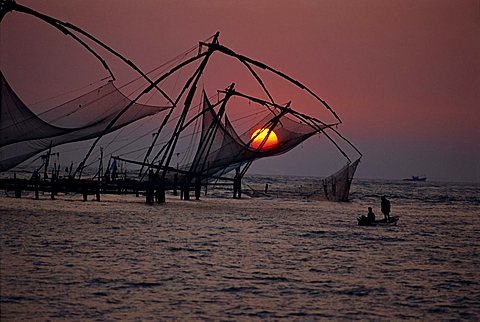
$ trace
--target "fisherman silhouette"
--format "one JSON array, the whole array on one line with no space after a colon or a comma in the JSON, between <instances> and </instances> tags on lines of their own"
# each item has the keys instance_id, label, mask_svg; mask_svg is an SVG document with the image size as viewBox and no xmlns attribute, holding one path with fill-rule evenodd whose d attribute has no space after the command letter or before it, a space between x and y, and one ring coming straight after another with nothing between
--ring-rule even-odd
<instances>
[{"instance_id":1,"label":"fisherman silhouette","mask_svg":"<svg viewBox=\"0 0 480 322\"><path fill-rule=\"evenodd\" d=\"M372 210L372 207L368 207L368 210L367 219L369 223L374 223L375 221L375 215Z\"/></svg>"},{"instance_id":2,"label":"fisherman silhouette","mask_svg":"<svg viewBox=\"0 0 480 322\"><path fill-rule=\"evenodd\" d=\"M385 197L387 196L382 196L381 199L381 211L383 214L387 223L390 222L390 216L389 216L391 209L390 201Z\"/></svg>"},{"instance_id":3,"label":"fisherman silhouette","mask_svg":"<svg viewBox=\"0 0 480 322\"><path fill-rule=\"evenodd\" d=\"M368 212L367 216L363 215L360 215L362 216L358 218L359 222L359 224L364 225L368 225L375 224L375 215L372 210L372 207L368 207Z\"/></svg>"},{"instance_id":4,"label":"fisherman silhouette","mask_svg":"<svg viewBox=\"0 0 480 322\"><path fill-rule=\"evenodd\" d=\"M235 170L236 174L235 172L233 187L234 191L233 192L233 198L236 199L241 199L241 180L240 167L237 167Z\"/></svg>"}]
</instances>

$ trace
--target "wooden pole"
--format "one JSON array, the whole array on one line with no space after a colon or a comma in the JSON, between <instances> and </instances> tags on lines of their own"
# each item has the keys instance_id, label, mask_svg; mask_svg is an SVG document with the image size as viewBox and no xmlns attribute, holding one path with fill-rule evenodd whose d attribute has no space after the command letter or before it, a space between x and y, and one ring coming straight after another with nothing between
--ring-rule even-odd
<instances>
[{"instance_id":1,"label":"wooden pole","mask_svg":"<svg viewBox=\"0 0 480 322\"><path fill-rule=\"evenodd\" d=\"M101 201L100 192L100 182L98 182L96 186L96 201L99 201L97 202Z\"/></svg>"},{"instance_id":2,"label":"wooden pole","mask_svg":"<svg viewBox=\"0 0 480 322\"><path fill-rule=\"evenodd\" d=\"M14 186L15 198L21 198L21 187L17 180L16 175L16 173L14 173Z\"/></svg>"},{"instance_id":3,"label":"wooden pole","mask_svg":"<svg viewBox=\"0 0 480 322\"><path fill-rule=\"evenodd\" d=\"M39 198L39 176L37 171L35 171L34 174L34 182L35 196L35 200L38 200Z\"/></svg>"},{"instance_id":4,"label":"wooden pole","mask_svg":"<svg viewBox=\"0 0 480 322\"><path fill-rule=\"evenodd\" d=\"M56 181L55 171L52 171L51 182L51 199L53 200L55 199L55 195Z\"/></svg>"},{"instance_id":5,"label":"wooden pole","mask_svg":"<svg viewBox=\"0 0 480 322\"><path fill-rule=\"evenodd\" d=\"M83 201L86 202L88 198L88 191L87 184L84 182L79 183L81 184L82 193L83 197Z\"/></svg>"},{"instance_id":6,"label":"wooden pole","mask_svg":"<svg viewBox=\"0 0 480 322\"><path fill-rule=\"evenodd\" d=\"M201 181L198 177L195 183L195 199L198 200L200 199L201 189Z\"/></svg>"}]
</instances>

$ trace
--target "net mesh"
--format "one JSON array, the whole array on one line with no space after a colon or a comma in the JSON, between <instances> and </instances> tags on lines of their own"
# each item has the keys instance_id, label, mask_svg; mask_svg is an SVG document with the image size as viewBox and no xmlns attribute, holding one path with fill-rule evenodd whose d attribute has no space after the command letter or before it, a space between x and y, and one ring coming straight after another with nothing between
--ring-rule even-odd
<instances>
[{"instance_id":1,"label":"net mesh","mask_svg":"<svg viewBox=\"0 0 480 322\"><path fill-rule=\"evenodd\" d=\"M30 110L15 93L7 82L5 78L1 73L0 139L0 171L5 171L12 168L40 152L52 147L67 143L85 140L97 137L102 134L107 126L121 110L131 103L130 99L121 93L111 81L79 97L53 108L42 114L42 119ZM106 133L110 133L144 117L155 114L167 108L134 103L115 123Z\"/></svg>"},{"instance_id":2,"label":"net mesh","mask_svg":"<svg viewBox=\"0 0 480 322\"><path fill-rule=\"evenodd\" d=\"M269 115L260 120L241 135L237 134L226 114L223 123L206 96L204 96L204 108L202 132L199 146L189 171L193 175L205 178L213 176L220 176L240 166L260 158L284 154L320 130L294 120L284 115L280 117ZM258 130L264 131L259 133Z\"/></svg>"},{"instance_id":3,"label":"net mesh","mask_svg":"<svg viewBox=\"0 0 480 322\"><path fill-rule=\"evenodd\" d=\"M327 177L322 180L322 189L315 192L314 195L319 196L324 196L327 200L334 201L348 201L350 189L351 184L357 167L361 159L357 159L357 160L344 166L344 167L335 173Z\"/></svg>"}]
</instances>

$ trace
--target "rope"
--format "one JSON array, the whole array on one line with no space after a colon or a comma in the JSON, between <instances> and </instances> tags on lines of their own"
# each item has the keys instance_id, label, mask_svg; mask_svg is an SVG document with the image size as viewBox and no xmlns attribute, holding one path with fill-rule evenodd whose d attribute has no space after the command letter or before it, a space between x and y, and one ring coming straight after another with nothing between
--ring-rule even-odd
<instances>
[{"instance_id":1,"label":"rope","mask_svg":"<svg viewBox=\"0 0 480 322\"><path fill-rule=\"evenodd\" d=\"M52 96L51 96L29 104L31 106L35 106L49 101L72 93L80 91L104 81L110 78L110 76L107 76L96 81L88 84L81 87L77 88Z\"/></svg>"}]
</instances>

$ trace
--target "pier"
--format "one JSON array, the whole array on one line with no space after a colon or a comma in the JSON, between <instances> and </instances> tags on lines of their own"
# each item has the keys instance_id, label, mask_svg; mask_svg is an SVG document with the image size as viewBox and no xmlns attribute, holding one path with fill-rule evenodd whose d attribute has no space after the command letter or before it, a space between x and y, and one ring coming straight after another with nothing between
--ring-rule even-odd
<instances>
[{"instance_id":1,"label":"pier","mask_svg":"<svg viewBox=\"0 0 480 322\"><path fill-rule=\"evenodd\" d=\"M200 183L199 181L183 182L170 181L163 182L155 180L143 181L131 179L119 179L111 181L107 181L99 180L95 178L91 179L57 178L42 179L34 176L30 179L19 178L14 174L13 178L4 178L0 179L0 188L6 192L14 192L14 198L22 198L22 193L27 192L34 192L34 199L39 199L39 195L49 194L52 200L58 193L69 194L78 194L82 196L83 201L87 201L89 196L94 195L96 201L101 201L101 194L111 194L122 195L132 194L138 196L142 195L145 196L147 204L160 204L165 203L165 195L166 191L172 191L172 195L178 195L177 191L180 190L179 198L183 200L189 200L192 196L196 200L200 200L202 187L204 187L206 196L208 189L208 183ZM240 198L238 191L240 183L236 180L225 178L221 181L217 181L210 185L231 187L234 192L234 198Z\"/></svg>"}]
</instances>

